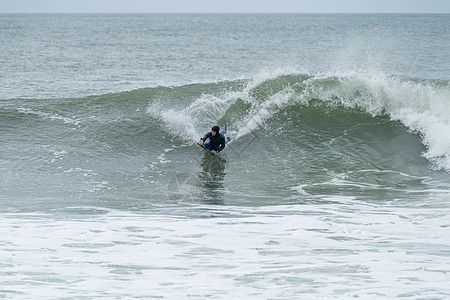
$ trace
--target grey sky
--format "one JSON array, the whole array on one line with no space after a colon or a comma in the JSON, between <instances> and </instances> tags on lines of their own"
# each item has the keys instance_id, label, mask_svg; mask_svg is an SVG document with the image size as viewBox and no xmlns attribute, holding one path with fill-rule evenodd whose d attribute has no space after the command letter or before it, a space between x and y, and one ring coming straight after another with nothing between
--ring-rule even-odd
<instances>
[{"instance_id":1,"label":"grey sky","mask_svg":"<svg viewBox=\"0 0 450 300\"><path fill-rule=\"evenodd\" d=\"M450 13L450 0L223 0L219 1L213 0L0 0L0 13L24 13L43 12L54 13L59 12L72 13L128 13L132 12L143 13L159 12L168 13L252 13Z\"/></svg>"}]
</instances>

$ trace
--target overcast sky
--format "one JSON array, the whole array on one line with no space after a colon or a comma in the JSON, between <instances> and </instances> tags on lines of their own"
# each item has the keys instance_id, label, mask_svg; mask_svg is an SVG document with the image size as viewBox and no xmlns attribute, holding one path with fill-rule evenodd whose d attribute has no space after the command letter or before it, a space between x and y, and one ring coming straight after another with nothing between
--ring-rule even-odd
<instances>
[{"instance_id":1,"label":"overcast sky","mask_svg":"<svg viewBox=\"0 0 450 300\"><path fill-rule=\"evenodd\" d=\"M450 0L219 0L118 0L0 0L0 13L27 13L40 12L55 13L59 12L68 13L146 13L156 12L171 13L450 13Z\"/></svg>"}]
</instances>

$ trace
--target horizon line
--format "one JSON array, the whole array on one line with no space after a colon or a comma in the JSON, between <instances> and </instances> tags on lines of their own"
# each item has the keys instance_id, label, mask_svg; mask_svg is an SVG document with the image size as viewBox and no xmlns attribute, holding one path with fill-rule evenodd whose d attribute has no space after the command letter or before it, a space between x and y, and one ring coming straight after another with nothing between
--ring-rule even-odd
<instances>
[{"instance_id":1,"label":"horizon line","mask_svg":"<svg viewBox=\"0 0 450 300\"><path fill-rule=\"evenodd\" d=\"M450 12L66 12L62 11L58 12L41 12L38 11L34 12L0 12L0 14L292 14L290 15L297 14L450 14Z\"/></svg>"}]
</instances>

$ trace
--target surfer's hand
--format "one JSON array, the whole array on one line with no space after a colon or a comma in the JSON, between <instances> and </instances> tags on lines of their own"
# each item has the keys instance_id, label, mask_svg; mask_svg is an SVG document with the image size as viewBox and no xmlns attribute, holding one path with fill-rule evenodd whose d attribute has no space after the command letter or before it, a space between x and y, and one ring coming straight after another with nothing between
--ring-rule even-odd
<instances>
[{"instance_id":1,"label":"surfer's hand","mask_svg":"<svg viewBox=\"0 0 450 300\"><path fill-rule=\"evenodd\" d=\"M198 142L198 145L203 146L204 142L203 140L202 140Z\"/></svg>"},{"instance_id":2,"label":"surfer's hand","mask_svg":"<svg viewBox=\"0 0 450 300\"><path fill-rule=\"evenodd\" d=\"M215 154L216 154L218 153L214 150L211 151Z\"/></svg>"}]
</instances>

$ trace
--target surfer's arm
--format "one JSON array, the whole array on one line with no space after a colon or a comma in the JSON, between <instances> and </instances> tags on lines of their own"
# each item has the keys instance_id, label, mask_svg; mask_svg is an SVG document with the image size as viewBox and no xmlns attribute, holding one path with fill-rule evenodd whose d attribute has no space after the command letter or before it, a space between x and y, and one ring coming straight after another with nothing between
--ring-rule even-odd
<instances>
[{"instance_id":1,"label":"surfer's arm","mask_svg":"<svg viewBox=\"0 0 450 300\"><path fill-rule=\"evenodd\" d=\"M206 141L209 137L210 139L211 133L211 132L206 133L208 134L204 134L206 135L202 138L201 139L202 142Z\"/></svg>"},{"instance_id":2,"label":"surfer's arm","mask_svg":"<svg viewBox=\"0 0 450 300\"><path fill-rule=\"evenodd\" d=\"M206 134L205 135L203 138L202 137L198 143L198 145L203 146L204 142L209 138L210 138L211 132L209 132Z\"/></svg>"}]
</instances>

